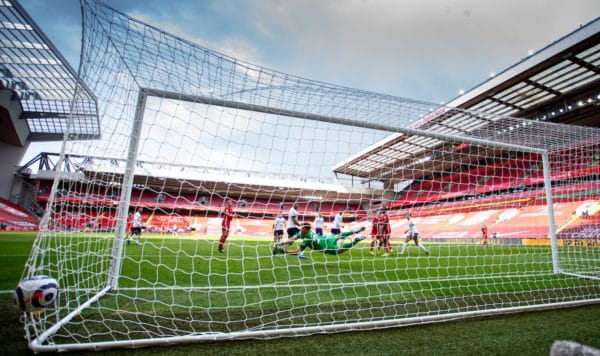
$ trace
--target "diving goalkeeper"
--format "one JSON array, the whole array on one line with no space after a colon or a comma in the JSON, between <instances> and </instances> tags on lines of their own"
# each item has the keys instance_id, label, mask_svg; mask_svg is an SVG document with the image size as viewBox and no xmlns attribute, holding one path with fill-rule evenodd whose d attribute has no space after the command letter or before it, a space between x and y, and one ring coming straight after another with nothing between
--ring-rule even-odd
<instances>
[{"instance_id":1,"label":"diving goalkeeper","mask_svg":"<svg viewBox=\"0 0 600 356\"><path fill-rule=\"evenodd\" d=\"M316 251L323 251L324 253L337 255L347 251L359 242L365 239L365 236L361 235L356 236L352 241L345 243L340 247L338 244L338 240L360 232L365 230L364 226L355 231L351 231L343 232L339 235L320 236L311 231L311 225L307 223L304 223L301 228L300 232L292 238L274 247L273 254L279 253L297 255L301 259L309 258L304 253L305 248L310 248ZM297 240L302 240L300 247L296 250L289 251L284 248L292 244Z\"/></svg>"}]
</instances>

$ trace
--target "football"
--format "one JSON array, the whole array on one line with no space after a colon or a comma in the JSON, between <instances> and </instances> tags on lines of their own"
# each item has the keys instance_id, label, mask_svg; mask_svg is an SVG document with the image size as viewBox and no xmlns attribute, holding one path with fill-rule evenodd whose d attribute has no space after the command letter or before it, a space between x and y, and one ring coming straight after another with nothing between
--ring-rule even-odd
<instances>
[{"instance_id":1,"label":"football","mask_svg":"<svg viewBox=\"0 0 600 356\"><path fill-rule=\"evenodd\" d=\"M53 278L48 276L43 275L41 276L31 277L20 282L14 292L13 298L13 302L16 307L26 312L34 312L46 309L52 305L57 299L59 292L59 286L57 281Z\"/></svg>"}]
</instances>

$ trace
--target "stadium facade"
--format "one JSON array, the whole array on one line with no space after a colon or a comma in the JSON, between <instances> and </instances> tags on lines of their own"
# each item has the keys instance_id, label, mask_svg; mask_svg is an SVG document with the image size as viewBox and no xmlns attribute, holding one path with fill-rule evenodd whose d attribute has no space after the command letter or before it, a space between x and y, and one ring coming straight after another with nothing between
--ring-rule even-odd
<instances>
[{"instance_id":1,"label":"stadium facade","mask_svg":"<svg viewBox=\"0 0 600 356\"><path fill-rule=\"evenodd\" d=\"M1 8L6 17L15 19L13 26L4 26L3 58L9 59L2 64L3 122L7 129L3 131L2 144L4 172L0 197L34 215L40 217L44 207L44 199L37 199L40 187L53 179L52 171L59 165L64 171L77 170L81 160L59 162L55 154L44 153L22 166L17 166L31 141L62 140L67 127L66 119L72 116L75 129L71 139L94 139L100 136L95 97L85 85L79 94L87 104L77 106L78 111L71 114L69 109L77 79L75 72L40 29L16 1ZM410 127L426 130L433 126L464 128L485 125L476 115L466 114L461 110L478 111L499 116L503 115L530 120L596 127L600 127L600 76L598 55L600 44L600 20L595 20L516 63L497 75L449 102L447 106L415 118ZM325 185L315 193L313 187L303 190L303 183L292 179L274 180L267 185L262 185L266 178L254 172L241 172L242 177L252 176L256 181L252 189L232 189L233 184L215 179L209 182L217 194L244 201L256 197L256 191L264 192L260 198L278 203L317 197L316 201L306 201L310 206L324 202L349 201L354 210L369 211L390 203L390 207L398 206L398 200L406 200L400 191L426 178L426 174L405 176L396 173L373 175L372 171L361 168L361 162L378 161L390 146L399 142L397 135L392 135L336 165L333 169L339 179L329 186ZM425 157L399 155L387 165L410 165ZM42 48L44 58L34 63L23 63L22 58L33 58ZM139 179L150 185L163 185L163 181L157 182L140 172ZM220 178L229 177L235 172L224 169L211 176ZM187 171L219 171L218 167L193 167ZM34 43L35 53L25 45L26 41ZM368 199L363 199L366 191L372 192ZM97 158L102 160L111 161L111 157ZM170 171L168 178L177 179ZM376 167L381 173L386 167ZM94 161L90 156L86 162ZM328 215L336 213L327 210Z\"/></svg>"}]
</instances>

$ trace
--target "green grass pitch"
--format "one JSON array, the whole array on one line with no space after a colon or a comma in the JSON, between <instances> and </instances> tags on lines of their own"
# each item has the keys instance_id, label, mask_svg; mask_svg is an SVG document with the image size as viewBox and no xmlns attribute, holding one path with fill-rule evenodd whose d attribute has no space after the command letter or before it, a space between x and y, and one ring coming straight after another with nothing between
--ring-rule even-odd
<instances>
[{"instance_id":1,"label":"green grass pitch","mask_svg":"<svg viewBox=\"0 0 600 356\"><path fill-rule=\"evenodd\" d=\"M145 298L144 289L156 283L162 284L170 301L185 308L185 295L168 290L174 284L213 287L211 293L197 294L201 298L209 298L216 309L227 306L233 311L240 306L254 303L264 309L275 306L297 308L303 303L311 304L317 301L362 303L368 300L372 310L364 309L376 317L378 312L411 313L410 308L384 308L400 297L410 299L416 297L410 290L421 289L418 298L449 298L448 293L460 293L464 295L486 295L489 290L503 288L508 292L531 289L558 288L571 282L563 277L553 277L549 248L508 245L485 247L477 245L429 245L434 256L427 257L414 246L409 245L406 256L374 257L368 253L368 240L337 257L311 251L308 261L300 261L294 256L271 256L270 239L234 238L227 242L225 254L217 253L215 238L168 237L146 234L143 246L125 246L120 288L131 291L133 298ZM570 339L600 348L600 305L475 319L421 326L262 341L215 342L196 345L184 345L138 350L133 353L144 354L153 352L170 353L193 352L239 354L254 354L268 352L282 354L301 352L336 354L380 354L413 353L475 354L479 353L504 354L510 350L528 354L546 354L553 340ZM0 351L14 354L27 353L18 311L12 307L12 292L20 277L35 235L31 233L1 232L0 240L0 308L3 312L0 335L3 341ZM108 240L106 235L80 244L71 244L72 248L89 249ZM276 298L283 290L297 297L287 301ZM215 296L222 296L228 289L227 302L215 302ZM597 283L577 281L586 288L598 288ZM237 289L241 285L262 287ZM321 315L321 321L326 323L331 320ZM151 308L159 308L162 304L154 303ZM321 311L327 313L325 305Z\"/></svg>"}]
</instances>

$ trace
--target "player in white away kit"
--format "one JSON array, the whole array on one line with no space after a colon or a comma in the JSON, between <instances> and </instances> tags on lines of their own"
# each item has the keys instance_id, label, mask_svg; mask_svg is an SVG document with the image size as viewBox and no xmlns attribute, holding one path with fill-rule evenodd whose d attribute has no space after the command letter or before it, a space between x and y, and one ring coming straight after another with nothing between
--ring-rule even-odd
<instances>
[{"instance_id":1,"label":"player in white away kit","mask_svg":"<svg viewBox=\"0 0 600 356\"><path fill-rule=\"evenodd\" d=\"M331 234L334 235L340 235L343 221L342 210L341 210L335 215L334 219L333 224L331 228Z\"/></svg>"},{"instance_id":2,"label":"player in white away kit","mask_svg":"<svg viewBox=\"0 0 600 356\"><path fill-rule=\"evenodd\" d=\"M402 249L399 255L403 255L405 251L407 246L407 242L411 241L409 240L414 240L416 246L425 251L426 255L430 255L430 251L424 246L420 244L419 243L419 234L417 230L416 226L414 222L411 218L411 214L408 214L407 217L408 222L408 226L406 238L404 242L403 241Z\"/></svg>"},{"instance_id":3,"label":"player in white away kit","mask_svg":"<svg viewBox=\"0 0 600 356\"><path fill-rule=\"evenodd\" d=\"M335 216L331 229L331 234L336 236L339 238L338 245L341 247L344 243L345 238L342 234L341 230L343 222L343 216L341 208Z\"/></svg>"},{"instance_id":4,"label":"player in white away kit","mask_svg":"<svg viewBox=\"0 0 600 356\"><path fill-rule=\"evenodd\" d=\"M285 226L285 218L280 214L278 214L275 219L274 222L273 226L274 232L274 242L276 243L281 241L283 237Z\"/></svg>"},{"instance_id":5,"label":"player in white away kit","mask_svg":"<svg viewBox=\"0 0 600 356\"><path fill-rule=\"evenodd\" d=\"M314 223L316 235L323 236L324 219L321 214L322 213L318 213L317 217L315 217Z\"/></svg>"},{"instance_id":6,"label":"player in white away kit","mask_svg":"<svg viewBox=\"0 0 600 356\"><path fill-rule=\"evenodd\" d=\"M131 236L127 241L128 246L131 242L131 240L137 240L134 244L139 245L141 244L140 239L141 239L142 225L142 219L141 214L142 208L139 208L135 213L133 217L132 230L132 234Z\"/></svg>"},{"instance_id":7,"label":"player in white away kit","mask_svg":"<svg viewBox=\"0 0 600 356\"><path fill-rule=\"evenodd\" d=\"M291 208L289 210L288 215L287 230L288 238L293 238L300 230L299 228L300 224L298 220L297 203L293 203Z\"/></svg>"},{"instance_id":8,"label":"player in white away kit","mask_svg":"<svg viewBox=\"0 0 600 356\"><path fill-rule=\"evenodd\" d=\"M300 223L298 220L297 203L293 203L291 207L288 212L287 229L288 240L290 243L296 240L300 236L299 231L300 233ZM273 251L273 255L277 255L276 254L281 244L281 238L283 234L282 231L278 241L275 235L275 241L273 245L274 247ZM273 234L276 234L275 230ZM276 221L275 225L277 223L277 219ZM276 229L276 226L273 227Z\"/></svg>"}]
</instances>

